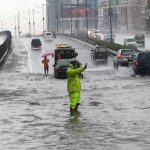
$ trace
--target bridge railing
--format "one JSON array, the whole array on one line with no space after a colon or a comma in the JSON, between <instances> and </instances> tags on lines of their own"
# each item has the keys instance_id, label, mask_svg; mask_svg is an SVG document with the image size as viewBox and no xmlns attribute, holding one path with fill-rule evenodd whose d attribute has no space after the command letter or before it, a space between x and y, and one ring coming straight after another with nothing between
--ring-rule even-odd
<instances>
[{"instance_id":1,"label":"bridge railing","mask_svg":"<svg viewBox=\"0 0 150 150\"><path fill-rule=\"evenodd\" d=\"M0 33L0 66L2 64L5 59L7 55L11 50L11 46L12 42L11 32L9 31L3 31L1 32Z\"/></svg>"}]
</instances>

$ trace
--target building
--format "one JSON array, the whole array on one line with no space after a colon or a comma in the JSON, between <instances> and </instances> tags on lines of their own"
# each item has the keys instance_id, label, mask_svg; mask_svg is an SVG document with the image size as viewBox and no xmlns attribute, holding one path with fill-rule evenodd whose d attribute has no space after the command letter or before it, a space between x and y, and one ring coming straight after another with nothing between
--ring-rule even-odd
<instances>
[{"instance_id":1,"label":"building","mask_svg":"<svg viewBox=\"0 0 150 150\"><path fill-rule=\"evenodd\" d=\"M68 33L78 33L93 28L97 28L97 21L98 23L97 14L97 10L98 0L56 0L46 0L46 9L47 25L47 29L48 31L52 30L61 33L67 32Z\"/></svg>"},{"instance_id":2,"label":"building","mask_svg":"<svg viewBox=\"0 0 150 150\"><path fill-rule=\"evenodd\" d=\"M147 5L146 10L146 29L150 34L150 0L146 0Z\"/></svg>"},{"instance_id":3,"label":"building","mask_svg":"<svg viewBox=\"0 0 150 150\"><path fill-rule=\"evenodd\" d=\"M145 0L110 0L112 1L106 0L101 0L100 3L100 8L103 13L103 19L101 22L101 26L107 28L108 30L109 26L109 20L108 9L111 1L111 6L113 11L112 20L112 25L114 30L144 30L146 26L145 16L146 16L145 10L146 4Z\"/></svg>"}]
</instances>

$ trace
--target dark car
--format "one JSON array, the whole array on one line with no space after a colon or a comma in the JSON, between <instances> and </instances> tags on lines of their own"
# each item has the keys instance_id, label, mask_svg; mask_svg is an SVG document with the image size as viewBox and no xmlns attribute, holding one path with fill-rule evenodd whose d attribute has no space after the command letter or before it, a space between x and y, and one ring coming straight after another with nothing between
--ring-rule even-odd
<instances>
[{"instance_id":1,"label":"dark car","mask_svg":"<svg viewBox=\"0 0 150 150\"><path fill-rule=\"evenodd\" d=\"M67 70L69 66L70 60L71 60L77 57L78 53L76 53L75 48L73 48L64 43L59 43L57 46L57 47L54 52L54 77L56 78L65 79L67 78L66 73Z\"/></svg>"},{"instance_id":2,"label":"dark car","mask_svg":"<svg viewBox=\"0 0 150 150\"><path fill-rule=\"evenodd\" d=\"M91 51L91 58L92 60L97 62L100 61L107 61L108 57L108 53L107 48L103 46L98 46L98 45L94 47Z\"/></svg>"},{"instance_id":3,"label":"dark car","mask_svg":"<svg viewBox=\"0 0 150 150\"><path fill-rule=\"evenodd\" d=\"M67 77L67 70L69 66L69 64L72 59L59 59L57 63L55 64L54 65L54 77L58 79L66 79Z\"/></svg>"},{"instance_id":4,"label":"dark car","mask_svg":"<svg viewBox=\"0 0 150 150\"><path fill-rule=\"evenodd\" d=\"M38 49L36 50L41 49L42 44L41 43L40 39L32 39L31 44L31 48L35 50Z\"/></svg>"},{"instance_id":5,"label":"dark car","mask_svg":"<svg viewBox=\"0 0 150 150\"><path fill-rule=\"evenodd\" d=\"M135 41L136 39L137 46L143 46L141 47L145 46L145 36L142 34L136 34L135 37Z\"/></svg>"},{"instance_id":6,"label":"dark car","mask_svg":"<svg viewBox=\"0 0 150 150\"><path fill-rule=\"evenodd\" d=\"M132 61L132 58L135 53L136 52L132 49L120 49L117 51L117 54L118 55L114 56L113 60L114 68L118 69L118 66L128 66L130 61Z\"/></svg>"},{"instance_id":7,"label":"dark car","mask_svg":"<svg viewBox=\"0 0 150 150\"><path fill-rule=\"evenodd\" d=\"M132 68L134 75L141 74L150 74L150 52L140 52L136 54L132 57L132 62L130 63L130 67Z\"/></svg>"}]
</instances>

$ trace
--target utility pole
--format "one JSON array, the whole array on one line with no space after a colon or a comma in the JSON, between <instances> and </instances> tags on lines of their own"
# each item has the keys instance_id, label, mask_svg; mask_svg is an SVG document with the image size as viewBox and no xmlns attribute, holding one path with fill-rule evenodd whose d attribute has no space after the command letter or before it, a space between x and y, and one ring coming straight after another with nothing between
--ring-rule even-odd
<instances>
[{"instance_id":1,"label":"utility pole","mask_svg":"<svg viewBox=\"0 0 150 150\"><path fill-rule=\"evenodd\" d=\"M110 30L111 40L111 44L113 42L112 31L112 19L113 11L111 5L111 1L109 0L109 4L108 13L110 17Z\"/></svg>"},{"instance_id":2,"label":"utility pole","mask_svg":"<svg viewBox=\"0 0 150 150\"><path fill-rule=\"evenodd\" d=\"M64 35L64 18L63 20L64 14L63 15L64 7L64 2L62 0L62 12L61 17L62 15L61 19L62 17L61 24L62 32Z\"/></svg>"},{"instance_id":3,"label":"utility pole","mask_svg":"<svg viewBox=\"0 0 150 150\"><path fill-rule=\"evenodd\" d=\"M18 11L18 36L20 39L20 16Z\"/></svg>"},{"instance_id":4,"label":"utility pole","mask_svg":"<svg viewBox=\"0 0 150 150\"><path fill-rule=\"evenodd\" d=\"M79 0L77 0L77 34L79 37L79 19L78 12L79 4Z\"/></svg>"},{"instance_id":5,"label":"utility pole","mask_svg":"<svg viewBox=\"0 0 150 150\"><path fill-rule=\"evenodd\" d=\"M32 10L33 14L33 35L35 35L35 25L34 16L35 10Z\"/></svg>"},{"instance_id":6,"label":"utility pole","mask_svg":"<svg viewBox=\"0 0 150 150\"><path fill-rule=\"evenodd\" d=\"M128 1L126 4L126 30L128 30Z\"/></svg>"},{"instance_id":7,"label":"utility pole","mask_svg":"<svg viewBox=\"0 0 150 150\"><path fill-rule=\"evenodd\" d=\"M43 18L42 17L43 21L43 35L44 33L44 29L45 31L44 27L45 23L44 10L44 4L42 4L42 8Z\"/></svg>"},{"instance_id":8,"label":"utility pole","mask_svg":"<svg viewBox=\"0 0 150 150\"><path fill-rule=\"evenodd\" d=\"M31 28L30 15L30 10L28 10L29 20L29 32L31 36Z\"/></svg>"},{"instance_id":9,"label":"utility pole","mask_svg":"<svg viewBox=\"0 0 150 150\"><path fill-rule=\"evenodd\" d=\"M57 8L56 12L57 24L57 34L59 32L58 29L58 16L59 12L58 7L58 0L57 1Z\"/></svg>"},{"instance_id":10,"label":"utility pole","mask_svg":"<svg viewBox=\"0 0 150 150\"><path fill-rule=\"evenodd\" d=\"M71 22L70 20L71 26L71 35L72 33L72 0L71 1Z\"/></svg>"},{"instance_id":11,"label":"utility pole","mask_svg":"<svg viewBox=\"0 0 150 150\"><path fill-rule=\"evenodd\" d=\"M87 38L88 36L88 12L87 8L88 10L87 0L86 1L86 22L87 34Z\"/></svg>"},{"instance_id":12,"label":"utility pole","mask_svg":"<svg viewBox=\"0 0 150 150\"><path fill-rule=\"evenodd\" d=\"M95 0L95 29L96 33L95 31L96 35L96 40L97 38L97 0Z\"/></svg>"},{"instance_id":13,"label":"utility pole","mask_svg":"<svg viewBox=\"0 0 150 150\"><path fill-rule=\"evenodd\" d=\"M15 38L17 37L16 33L17 35L17 27L16 27L17 25L16 21L17 23L17 16L14 17L15 21Z\"/></svg>"}]
</instances>

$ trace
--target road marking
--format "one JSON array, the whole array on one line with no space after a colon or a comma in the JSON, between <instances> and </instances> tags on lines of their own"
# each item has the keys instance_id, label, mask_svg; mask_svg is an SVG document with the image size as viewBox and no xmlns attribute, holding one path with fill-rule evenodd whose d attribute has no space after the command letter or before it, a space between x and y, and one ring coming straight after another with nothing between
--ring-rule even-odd
<instances>
[{"instance_id":1,"label":"road marking","mask_svg":"<svg viewBox=\"0 0 150 150\"><path fill-rule=\"evenodd\" d=\"M33 73L32 64L31 63L31 59L28 46L27 46L26 42L24 42L25 44L26 49L28 53L28 54L29 61L30 73Z\"/></svg>"}]
</instances>

